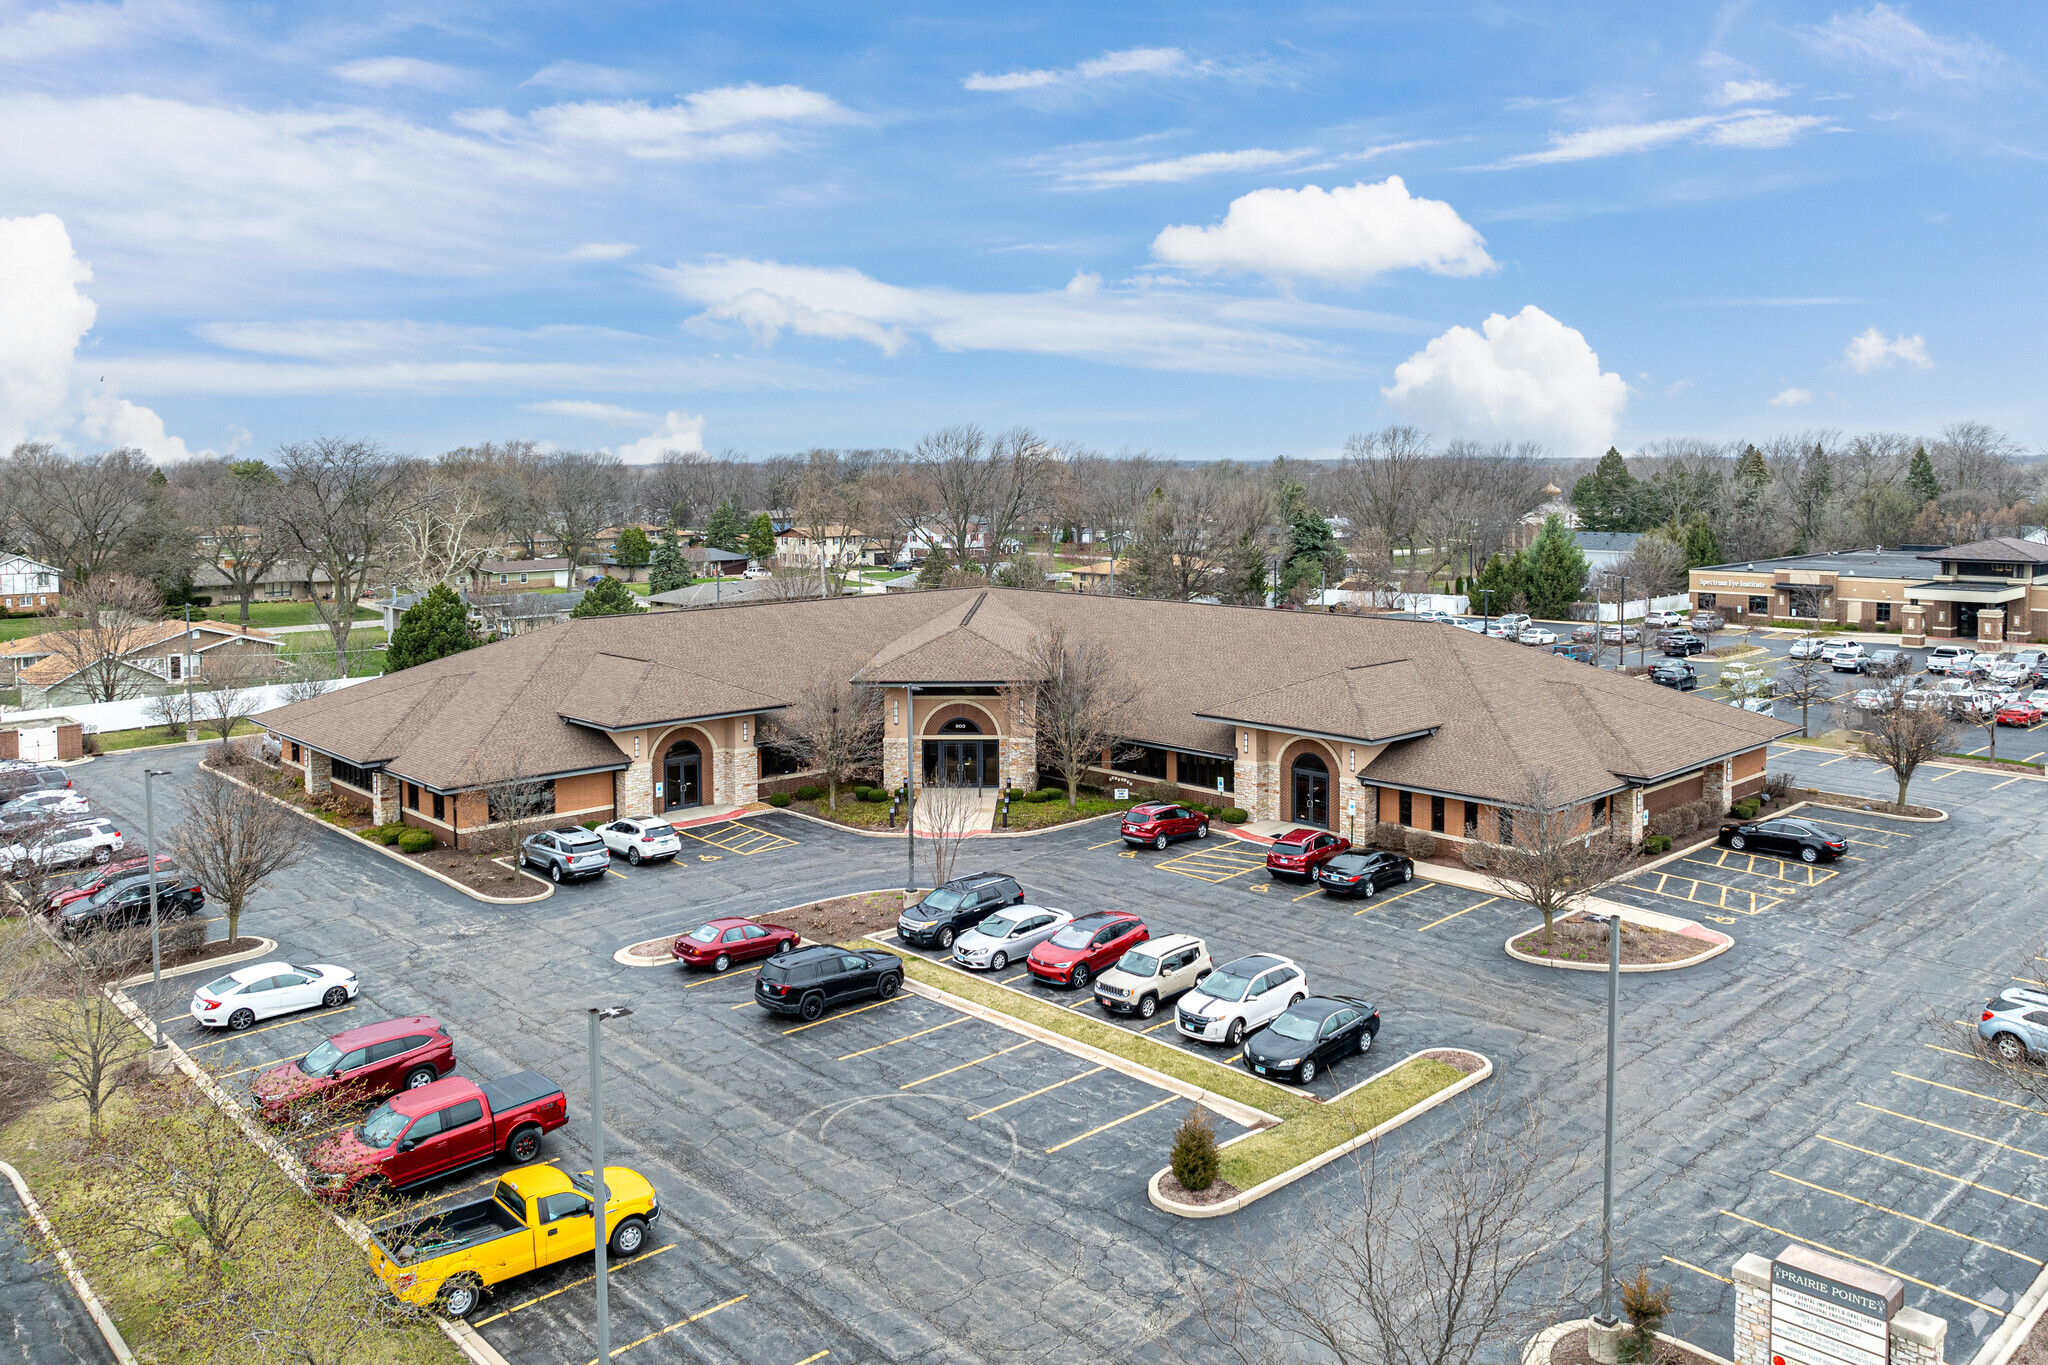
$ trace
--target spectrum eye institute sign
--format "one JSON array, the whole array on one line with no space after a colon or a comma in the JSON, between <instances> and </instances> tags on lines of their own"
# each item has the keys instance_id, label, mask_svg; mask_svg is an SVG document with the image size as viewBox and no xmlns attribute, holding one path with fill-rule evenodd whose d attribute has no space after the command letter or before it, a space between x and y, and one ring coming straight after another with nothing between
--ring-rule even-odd
<instances>
[{"instance_id":1,"label":"spectrum eye institute sign","mask_svg":"<svg viewBox=\"0 0 2048 1365\"><path fill-rule=\"evenodd\" d=\"M1903 1284L1896 1279L1794 1246L1771 1263L1770 1365L1889 1365L1889 1320L1903 1302Z\"/></svg>"}]
</instances>

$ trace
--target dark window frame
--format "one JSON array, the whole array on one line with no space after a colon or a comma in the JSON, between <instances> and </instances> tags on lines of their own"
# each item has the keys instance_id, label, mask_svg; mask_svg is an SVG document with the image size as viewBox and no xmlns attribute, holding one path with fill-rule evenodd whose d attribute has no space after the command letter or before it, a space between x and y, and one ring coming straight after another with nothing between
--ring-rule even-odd
<instances>
[{"instance_id":1,"label":"dark window frame","mask_svg":"<svg viewBox=\"0 0 2048 1365\"><path fill-rule=\"evenodd\" d=\"M1875 612L1875 621L1879 623L1887 623L1891 622L1892 606L1891 602L1877 602Z\"/></svg>"},{"instance_id":2,"label":"dark window frame","mask_svg":"<svg viewBox=\"0 0 2048 1365\"><path fill-rule=\"evenodd\" d=\"M1446 831L1446 802L1444 796L1434 794L1431 798L1431 831L1440 835Z\"/></svg>"},{"instance_id":3,"label":"dark window frame","mask_svg":"<svg viewBox=\"0 0 2048 1365\"><path fill-rule=\"evenodd\" d=\"M445 796L441 793L432 793L432 818L438 821L445 821L446 817L445 810Z\"/></svg>"},{"instance_id":4,"label":"dark window frame","mask_svg":"<svg viewBox=\"0 0 2048 1365\"><path fill-rule=\"evenodd\" d=\"M1234 761L1230 759L1183 753L1178 758L1178 779L1181 785L1191 788L1234 794Z\"/></svg>"},{"instance_id":5,"label":"dark window frame","mask_svg":"<svg viewBox=\"0 0 2048 1365\"><path fill-rule=\"evenodd\" d=\"M1168 750L1152 746L1120 745L1112 751L1111 771L1161 781L1166 780Z\"/></svg>"},{"instance_id":6,"label":"dark window frame","mask_svg":"<svg viewBox=\"0 0 2048 1365\"><path fill-rule=\"evenodd\" d=\"M1398 822L1405 827L1413 827L1413 793L1403 790L1398 793Z\"/></svg>"},{"instance_id":7,"label":"dark window frame","mask_svg":"<svg viewBox=\"0 0 2048 1365\"><path fill-rule=\"evenodd\" d=\"M330 779L368 793L375 793L374 770L350 763L338 757L330 757Z\"/></svg>"},{"instance_id":8,"label":"dark window frame","mask_svg":"<svg viewBox=\"0 0 2048 1365\"><path fill-rule=\"evenodd\" d=\"M1717 604L1717 594L1712 592L1702 592L1697 595L1697 606L1701 608L1714 608Z\"/></svg>"}]
</instances>

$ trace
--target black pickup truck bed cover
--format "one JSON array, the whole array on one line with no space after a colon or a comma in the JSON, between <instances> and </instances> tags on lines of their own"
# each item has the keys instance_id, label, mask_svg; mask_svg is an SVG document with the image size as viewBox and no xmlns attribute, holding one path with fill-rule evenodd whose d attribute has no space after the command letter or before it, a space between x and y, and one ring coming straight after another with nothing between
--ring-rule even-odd
<instances>
[{"instance_id":1,"label":"black pickup truck bed cover","mask_svg":"<svg viewBox=\"0 0 2048 1365\"><path fill-rule=\"evenodd\" d=\"M523 1071L493 1080L479 1082L479 1088L488 1100L494 1113L508 1112L533 1101L561 1093L559 1087L538 1072Z\"/></svg>"}]
</instances>

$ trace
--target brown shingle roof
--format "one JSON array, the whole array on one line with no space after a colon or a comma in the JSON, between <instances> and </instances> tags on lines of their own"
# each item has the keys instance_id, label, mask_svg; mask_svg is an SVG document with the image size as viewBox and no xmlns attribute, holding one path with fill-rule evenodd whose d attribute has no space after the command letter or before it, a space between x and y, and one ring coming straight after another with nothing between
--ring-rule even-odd
<instances>
[{"instance_id":1,"label":"brown shingle roof","mask_svg":"<svg viewBox=\"0 0 2048 1365\"><path fill-rule=\"evenodd\" d=\"M1932 561L2040 563L2048 562L2048 544L2015 537L1997 537L1947 548L1939 551L1922 554L1919 558Z\"/></svg>"},{"instance_id":2,"label":"brown shingle roof","mask_svg":"<svg viewBox=\"0 0 2048 1365\"><path fill-rule=\"evenodd\" d=\"M280 710L264 718L278 732L357 762L383 761L400 773L444 790L480 783L513 764L533 775L625 766L619 747L589 725L620 728L787 705L807 682L830 676L897 682L989 683L1016 676L1036 634L1051 622L1103 642L1142 692L1130 741L1223 756L1237 751L1231 718L1365 743L1428 729L1431 734L1390 743L1365 770L1364 780L1513 802L1541 781L1558 801L1581 800L1762 745L1793 726L1507 642L1419 622L1014 590L957 590L746 604L706 610L573 620ZM372 699L401 688L411 697L372 708Z\"/></svg>"},{"instance_id":3,"label":"brown shingle roof","mask_svg":"<svg viewBox=\"0 0 2048 1365\"><path fill-rule=\"evenodd\" d=\"M20 682L35 686L49 686L73 676L80 669L51 643L44 656L18 672ZM129 645L127 653L134 654L176 638L183 633L186 624L181 620L167 620L139 633ZM274 643L276 638L263 631L233 623L209 621L194 621L192 629L219 636L235 637L240 636ZM73 632L47 632L31 639L47 643L70 636ZM225 642L217 639L214 644Z\"/></svg>"}]
</instances>

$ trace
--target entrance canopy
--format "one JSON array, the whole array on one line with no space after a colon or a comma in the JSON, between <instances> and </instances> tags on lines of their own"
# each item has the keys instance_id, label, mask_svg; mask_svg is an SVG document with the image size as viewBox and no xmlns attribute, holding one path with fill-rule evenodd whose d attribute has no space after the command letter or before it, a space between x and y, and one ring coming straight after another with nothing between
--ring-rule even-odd
<instances>
[{"instance_id":1,"label":"entrance canopy","mask_svg":"<svg viewBox=\"0 0 2048 1365\"><path fill-rule=\"evenodd\" d=\"M1944 580L1906 585L1904 590L1910 601L1966 602L1981 605L1989 605L2024 598L2028 590L2025 584L2015 585L1997 581Z\"/></svg>"}]
</instances>

